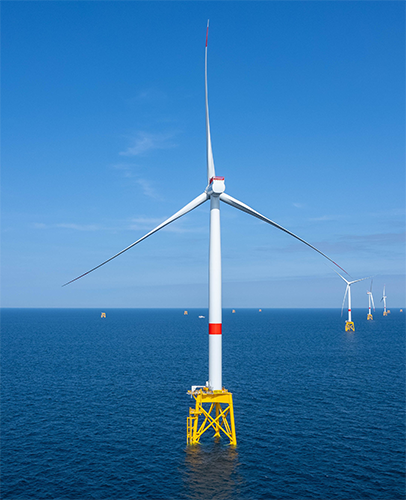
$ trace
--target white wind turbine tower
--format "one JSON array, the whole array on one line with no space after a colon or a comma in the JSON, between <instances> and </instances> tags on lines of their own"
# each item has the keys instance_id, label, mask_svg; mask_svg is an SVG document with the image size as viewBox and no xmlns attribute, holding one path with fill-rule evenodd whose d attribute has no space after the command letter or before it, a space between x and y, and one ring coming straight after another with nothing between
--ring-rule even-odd
<instances>
[{"instance_id":1,"label":"white wind turbine tower","mask_svg":"<svg viewBox=\"0 0 406 500\"><path fill-rule=\"evenodd\" d=\"M243 203L225 193L225 186L224 177L216 176L212 148L209 119L207 73L207 48L209 23L207 23L205 53L205 96L207 156L207 185L203 192L188 204L155 228L127 247L92 269L63 285L65 286L79 279L106 264L158 231L209 200L210 200L209 264L209 375L208 380L204 386L193 386L189 393L196 401L196 408L190 408L189 415L187 419L187 440L188 444L198 443L202 434L211 427L214 431L216 436L220 436L220 430L230 439L230 444L236 445L236 435L234 421L232 394L223 387L222 376L222 289L221 266L220 221L220 201L249 214L275 227L302 242L320 254L345 272L342 268L326 255L309 243ZM198 425L200 416L204 420Z\"/></svg>"},{"instance_id":2,"label":"white wind turbine tower","mask_svg":"<svg viewBox=\"0 0 406 500\"><path fill-rule=\"evenodd\" d=\"M352 322L351 300L351 285L357 282L359 282L370 278L371 277L362 278L357 280L349 281L336 271L335 271L346 283L347 284L343 300L341 314L342 316L345 300L348 293L348 319L345 326L345 331L355 331L355 327L353 321Z\"/></svg>"},{"instance_id":3,"label":"white wind turbine tower","mask_svg":"<svg viewBox=\"0 0 406 500\"><path fill-rule=\"evenodd\" d=\"M383 295L381 299L381 303L383 301L384 308L383 315L383 316L387 316L388 313L390 313L390 310L387 310L386 301L387 298L386 293L386 285L384 285L383 290Z\"/></svg>"},{"instance_id":4,"label":"white wind turbine tower","mask_svg":"<svg viewBox=\"0 0 406 500\"><path fill-rule=\"evenodd\" d=\"M369 304L368 311L367 320L373 320L373 318L371 310L371 304L375 313L375 309L372 292L372 288L373 280L371 280L370 290L368 291L367 292Z\"/></svg>"}]
</instances>

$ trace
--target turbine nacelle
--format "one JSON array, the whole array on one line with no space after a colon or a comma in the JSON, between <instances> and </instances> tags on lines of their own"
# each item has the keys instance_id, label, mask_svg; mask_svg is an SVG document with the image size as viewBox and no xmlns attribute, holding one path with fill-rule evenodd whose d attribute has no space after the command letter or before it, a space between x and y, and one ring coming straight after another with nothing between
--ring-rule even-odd
<instances>
[{"instance_id":1,"label":"turbine nacelle","mask_svg":"<svg viewBox=\"0 0 406 500\"><path fill-rule=\"evenodd\" d=\"M224 177L215 176L210 179L209 184L206 189L206 192L208 196L218 196L224 192L225 190L225 184Z\"/></svg>"}]
</instances>

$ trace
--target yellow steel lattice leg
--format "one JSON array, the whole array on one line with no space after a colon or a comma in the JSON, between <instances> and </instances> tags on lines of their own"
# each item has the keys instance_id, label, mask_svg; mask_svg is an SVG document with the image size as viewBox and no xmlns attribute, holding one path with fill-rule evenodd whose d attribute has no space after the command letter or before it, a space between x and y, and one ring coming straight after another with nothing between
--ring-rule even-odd
<instances>
[{"instance_id":1,"label":"yellow steel lattice leg","mask_svg":"<svg viewBox=\"0 0 406 500\"><path fill-rule=\"evenodd\" d=\"M219 438L220 436L220 428L218 424L218 419L221 411L221 407L220 403L216 403L215 405L216 411L216 416L215 433L214 437Z\"/></svg>"},{"instance_id":2,"label":"yellow steel lattice leg","mask_svg":"<svg viewBox=\"0 0 406 500\"><path fill-rule=\"evenodd\" d=\"M355 331L355 327L354 322L350 321L346 321L345 327L345 331Z\"/></svg>"},{"instance_id":3,"label":"yellow steel lattice leg","mask_svg":"<svg viewBox=\"0 0 406 500\"><path fill-rule=\"evenodd\" d=\"M187 419L187 444L191 445L199 443L201 436L207 431L211 429L215 438L220 438L222 434L228 437L231 445L237 445L236 437L234 416L232 394L225 389L218 391L211 391L205 387L199 390L189 391L196 401L195 408L189 408L189 415Z\"/></svg>"},{"instance_id":4,"label":"yellow steel lattice leg","mask_svg":"<svg viewBox=\"0 0 406 500\"><path fill-rule=\"evenodd\" d=\"M372 314L368 314L367 316L367 320L373 320L373 318Z\"/></svg>"}]
</instances>

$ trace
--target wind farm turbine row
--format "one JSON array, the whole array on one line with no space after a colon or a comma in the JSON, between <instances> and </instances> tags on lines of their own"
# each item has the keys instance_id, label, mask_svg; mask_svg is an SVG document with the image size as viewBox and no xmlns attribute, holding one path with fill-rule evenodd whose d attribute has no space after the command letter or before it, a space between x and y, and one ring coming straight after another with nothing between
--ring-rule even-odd
<instances>
[{"instance_id":1,"label":"wind farm turbine row","mask_svg":"<svg viewBox=\"0 0 406 500\"><path fill-rule=\"evenodd\" d=\"M346 297L348 296L348 318L345 325L345 331L355 331L355 326L352 320L351 288L352 284L359 282L372 278L371 276L355 280L350 281L336 271L335 271L343 280L346 284L346 287L341 310L341 315L343 315L343 311ZM372 307L375 313L375 307L373 298L372 289L373 280L372 279L369 291L367 291L368 299L368 309L367 320L373 320ZM386 308L386 302L385 285L384 285L382 301L384 302L384 310L383 315L387 316L388 312Z\"/></svg>"},{"instance_id":2,"label":"wind farm turbine row","mask_svg":"<svg viewBox=\"0 0 406 500\"><path fill-rule=\"evenodd\" d=\"M384 312L383 310L383 315L386 316L390 313L390 310L387 309L386 298L387 300L386 291L386 285L384 285L383 291L383 295L381 299L381 302L383 302Z\"/></svg>"},{"instance_id":3,"label":"wind farm turbine row","mask_svg":"<svg viewBox=\"0 0 406 500\"><path fill-rule=\"evenodd\" d=\"M368 292L367 290L368 300L368 311L367 320L373 320L373 318L371 309L371 305L375 313L375 307L373 299L372 290L372 288L373 280L371 280L370 290Z\"/></svg>"}]
</instances>

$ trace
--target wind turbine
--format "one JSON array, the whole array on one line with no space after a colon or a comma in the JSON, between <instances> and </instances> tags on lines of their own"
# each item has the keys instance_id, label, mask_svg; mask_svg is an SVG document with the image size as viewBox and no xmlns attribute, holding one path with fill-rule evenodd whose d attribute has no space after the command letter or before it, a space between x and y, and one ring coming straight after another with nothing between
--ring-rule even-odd
<instances>
[{"instance_id":1,"label":"wind turbine","mask_svg":"<svg viewBox=\"0 0 406 500\"><path fill-rule=\"evenodd\" d=\"M224 177L216 176L213 156L209 117L207 73L207 51L209 23L207 23L205 53L205 93L206 139L207 185L203 192L184 207L159 225L130 245L97 266L68 282L64 286L72 283L106 264L166 226L206 202L210 200L209 262L209 375L208 380L204 386L193 386L188 392L196 401L196 408L190 408L187 420L187 440L188 444L198 443L202 434L210 428L214 430L216 436L220 436L220 430L230 439L230 444L236 445L236 438L232 394L223 387L222 376L222 289L221 266L220 219L220 201L249 214L292 236L320 254L346 273L347 272L326 255L308 242L261 214L242 202L226 194ZM199 417L204 421L199 425Z\"/></svg>"},{"instance_id":2,"label":"wind turbine","mask_svg":"<svg viewBox=\"0 0 406 500\"><path fill-rule=\"evenodd\" d=\"M372 288L373 280L371 280L370 290L368 291L367 292L369 303L368 311L367 320L373 320L373 317L371 311L371 303L375 313L375 309L372 292Z\"/></svg>"},{"instance_id":3,"label":"wind turbine","mask_svg":"<svg viewBox=\"0 0 406 500\"><path fill-rule=\"evenodd\" d=\"M384 308L383 315L383 316L387 316L390 312L391 311L387 310L386 303L387 296L386 295L386 285L384 285L383 290L383 295L381 299L381 303L383 301Z\"/></svg>"},{"instance_id":4,"label":"wind turbine","mask_svg":"<svg viewBox=\"0 0 406 500\"><path fill-rule=\"evenodd\" d=\"M348 292L348 319L346 322L345 327L345 331L355 331L355 327L353 321L352 323L351 304L351 285L357 282L359 282L367 279L371 277L362 278L357 280L349 281L336 271L335 271L346 283L347 284L343 300L341 314L342 316L345 300Z\"/></svg>"}]
</instances>

